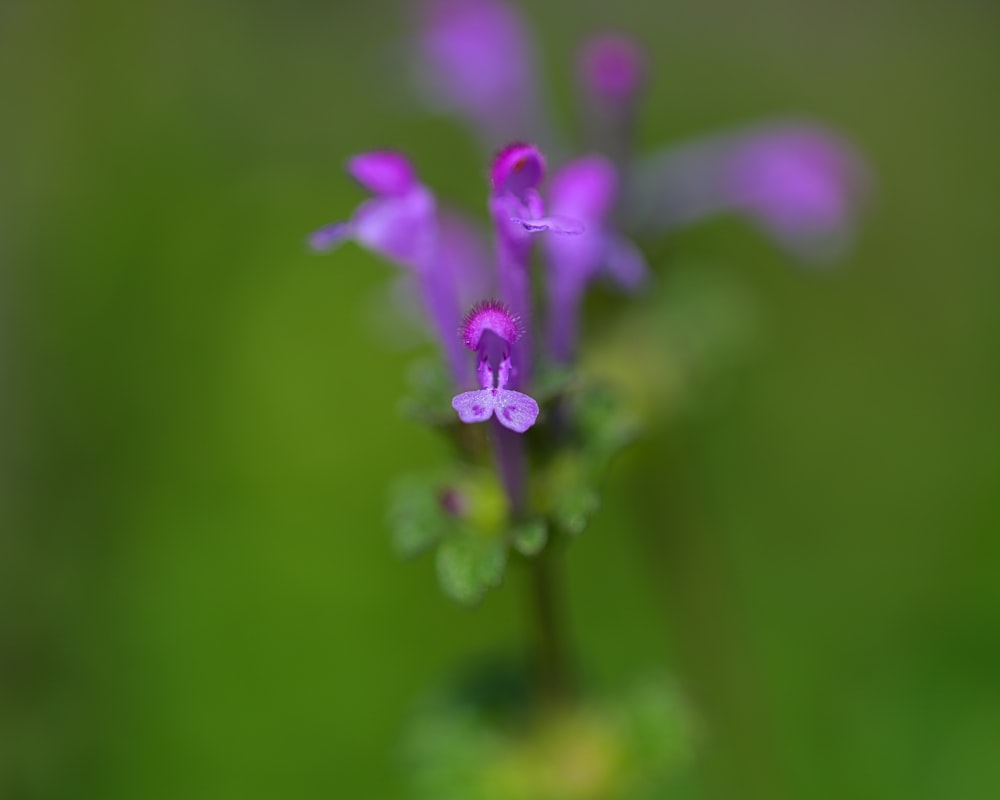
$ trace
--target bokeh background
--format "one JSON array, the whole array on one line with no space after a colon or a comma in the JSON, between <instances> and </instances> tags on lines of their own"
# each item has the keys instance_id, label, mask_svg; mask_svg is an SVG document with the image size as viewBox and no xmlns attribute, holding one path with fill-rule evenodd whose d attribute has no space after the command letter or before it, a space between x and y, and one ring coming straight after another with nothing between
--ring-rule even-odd
<instances>
[{"instance_id":1,"label":"bokeh background","mask_svg":"<svg viewBox=\"0 0 1000 800\"><path fill-rule=\"evenodd\" d=\"M455 122L420 113L409 98L399 49L408 32L404 3L234 0L160 2L5 0L0 4L0 783L0 798L403 797L398 742L411 706L470 658L520 648L526 625L517 573L475 611L456 607L437 590L430 561L397 562L384 526L386 487L396 474L439 464L445 451L432 434L398 415L411 344L382 314L389 268L352 246L323 259L304 252L304 233L347 212L361 196L341 172L347 154L384 145L406 149L442 196L477 213L483 207L484 165L474 144ZM565 120L572 111L571 57L578 37L608 26L638 34L651 49L655 72L639 135L645 148L776 113L819 116L855 139L878 173L879 196L855 250L836 270L803 271L738 220L714 222L681 234L656 252L745 290L757 305L756 346L700 386L697 403L617 462L597 521L570 549L566 572L574 640L592 686L616 688L641 673L673 673L697 706L708 734L695 770L699 798L991 798L1000 793L1000 370L1000 224L1000 7L985 0L550 2L522 3L537 27L548 86Z\"/></svg>"}]
</instances>

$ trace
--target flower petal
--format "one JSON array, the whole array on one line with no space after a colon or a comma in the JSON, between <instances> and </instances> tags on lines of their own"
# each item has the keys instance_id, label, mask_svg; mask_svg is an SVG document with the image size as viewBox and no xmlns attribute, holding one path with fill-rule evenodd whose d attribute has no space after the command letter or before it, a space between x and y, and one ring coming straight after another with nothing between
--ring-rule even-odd
<instances>
[{"instance_id":1,"label":"flower petal","mask_svg":"<svg viewBox=\"0 0 1000 800\"><path fill-rule=\"evenodd\" d=\"M607 273L618 285L627 290L634 290L643 285L649 276L649 269L643 254L633 242L621 236L608 236L605 267Z\"/></svg>"},{"instance_id":2,"label":"flower petal","mask_svg":"<svg viewBox=\"0 0 1000 800\"><path fill-rule=\"evenodd\" d=\"M636 193L629 200L630 216L643 227L671 230L721 212L736 212L748 218L796 256L821 260L836 255L851 238L860 212L870 193L870 174L865 162L851 145L833 131L814 123L794 121L757 125L667 149L640 162L634 171Z\"/></svg>"},{"instance_id":3,"label":"flower petal","mask_svg":"<svg viewBox=\"0 0 1000 800\"><path fill-rule=\"evenodd\" d=\"M583 85L592 93L611 100L626 101L632 98L642 83L646 72L644 55L638 43L627 37L615 34L604 34L592 38L583 45L579 54L578 69Z\"/></svg>"},{"instance_id":4,"label":"flower petal","mask_svg":"<svg viewBox=\"0 0 1000 800\"><path fill-rule=\"evenodd\" d=\"M509 308L497 300L485 300L475 304L465 316L458 331L462 340L469 349L474 350L479 348L481 338L488 330L510 345L516 342L524 333L519 318L511 312Z\"/></svg>"},{"instance_id":5,"label":"flower petal","mask_svg":"<svg viewBox=\"0 0 1000 800\"><path fill-rule=\"evenodd\" d=\"M528 395L511 390L502 389L497 391L495 401L495 409L497 418L504 427L519 433L523 433L535 423L539 412L538 403Z\"/></svg>"},{"instance_id":6,"label":"flower petal","mask_svg":"<svg viewBox=\"0 0 1000 800\"><path fill-rule=\"evenodd\" d=\"M476 423L488 420L494 411L496 401L492 390L488 389L460 393L452 399L452 406L456 411L461 421L467 423Z\"/></svg>"},{"instance_id":7,"label":"flower petal","mask_svg":"<svg viewBox=\"0 0 1000 800\"><path fill-rule=\"evenodd\" d=\"M547 195L550 207L554 213L580 219L587 223L598 222L602 223L611 213L617 200L619 184L617 171L611 161L602 156L593 155L581 158L564 165L555 172Z\"/></svg>"},{"instance_id":8,"label":"flower petal","mask_svg":"<svg viewBox=\"0 0 1000 800\"><path fill-rule=\"evenodd\" d=\"M514 137L532 136L547 127L540 112L533 45L521 15L509 4L495 0L426 0L418 5L415 76L426 103L438 109L459 114L472 123L491 148Z\"/></svg>"},{"instance_id":9,"label":"flower petal","mask_svg":"<svg viewBox=\"0 0 1000 800\"><path fill-rule=\"evenodd\" d=\"M354 156L348 161L347 170L355 180L375 195L404 195L416 188L418 184L415 171L407 158L399 153L391 151L375 151Z\"/></svg>"},{"instance_id":10,"label":"flower petal","mask_svg":"<svg viewBox=\"0 0 1000 800\"><path fill-rule=\"evenodd\" d=\"M518 142L509 145L497 153L491 166L490 179L494 194L498 196L509 194L524 202L528 200L528 190L535 190L544 179L546 166L544 157L538 148L530 144Z\"/></svg>"},{"instance_id":11,"label":"flower petal","mask_svg":"<svg viewBox=\"0 0 1000 800\"><path fill-rule=\"evenodd\" d=\"M492 254L487 250L484 231L479 229L475 222L449 210L439 215L437 258L439 269L446 274L455 291L460 308L468 307L481 298L495 294Z\"/></svg>"},{"instance_id":12,"label":"flower petal","mask_svg":"<svg viewBox=\"0 0 1000 800\"><path fill-rule=\"evenodd\" d=\"M353 225L349 222L338 221L326 225L310 234L307 240L310 248L318 252L328 251L338 246L353 235Z\"/></svg>"},{"instance_id":13,"label":"flower petal","mask_svg":"<svg viewBox=\"0 0 1000 800\"><path fill-rule=\"evenodd\" d=\"M353 224L355 238L361 244L404 266L419 270L427 264L434 238L435 224L435 207L433 197L425 188L419 186L414 190L402 196L385 195L373 198L363 203L355 212Z\"/></svg>"}]
</instances>

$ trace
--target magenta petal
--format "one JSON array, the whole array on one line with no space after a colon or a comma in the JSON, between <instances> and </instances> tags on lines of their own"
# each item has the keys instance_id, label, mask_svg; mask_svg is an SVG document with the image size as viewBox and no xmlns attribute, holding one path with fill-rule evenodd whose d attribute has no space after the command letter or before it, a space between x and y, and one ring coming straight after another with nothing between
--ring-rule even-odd
<instances>
[{"instance_id":1,"label":"magenta petal","mask_svg":"<svg viewBox=\"0 0 1000 800\"><path fill-rule=\"evenodd\" d=\"M525 202L529 190L536 189L545 177L545 160L539 149L528 143L514 143L501 150L495 157L491 167L490 178L494 194L499 195L510 194Z\"/></svg>"},{"instance_id":2,"label":"magenta petal","mask_svg":"<svg viewBox=\"0 0 1000 800\"><path fill-rule=\"evenodd\" d=\"M486 421L493 413L496 401L493 392L496 390L484 389L462 393L454 397L452 401L452 406L456 411L461 421L467 423L474 423Z\"/></svg>"},{"instance_id":3,"label":"magenta petal","mask_svg":"<svg viewBox=\"0 0 1000 800\"><path fill-rule=\"evenodd\" d=\"M419 270L426 264L433 243L435 212L433 196L422 186L400 197L386 195L373 198L360 205L354 216L354 236L359 243L402 265Z\"/></svg>"},{"instance_id":4,"label":"magenta petal","mask_svg":"<svg viewBox=\"0 0 1000 800\"><path fill-rule=\"evenodd\" d=\"M473 221L452 212L441 213L438 222L438 243L437 256L440 268L447 276L454 289L460 308L468 307L481 298L495 295L492 254L487 250L484 231L478 229Z\"/></svg>"},{"instance_id":5,"label":"magenta petal","mask_svg":"<svg viewBox=\"0 0 1000 800\"><path fill-rule=\"evenodd\" d=\"M334 248L353 235L353 227L351 223L339 221L327 225L310 234L307 240L310 248L318 252L327 251Z\"/></svg>"},{"instance_id":6,"label":"magenta petal","mask_svg":"<svg viewBox=\"0 0 1000 800\"><path fill-rule=\"evenodd\" d=\"M560 168L554 175L547 195L551 209L559 214L588 221L602 221L610 215L617 200L619 184L618 173L611 161L601 156L588 156L569 163Z\"/></svg>"},{"instance_id":7,"label":"magenta petal","mask_svg":"<svg viewBox=\"0 0 1000 800\"><path fill-rule=\"evenodd\" d=\"M608 237L606 257L606 271L617 284L628 290L634 290L642 286L649 276L649 270L644 256L635 244L626 238L618 236Z\"/></svg>"},{"instance_id":8,"label":"magenta petal","mask_svg":"<svg viewBox=\"0 0 1000 800\"><path fill-rule=\"evenodd\" d=\"M850 143L826 127L802 120L755 125L681 145L647 158L634 169L636 194L631 200L631 219L639 219L639 227L671 230L723 212L736 212L752 220L780 244L801 258L824 260L839 254L852 237L871 192L871 174L865 161Z\"/></svg>"},{"instance_id":9,"label":"magenta petal","mask_svg":"<svg viewBox=\"0 0 1000 800\"><path fill-rule=\"evenodd\" d=\"M404 195L417 187L417 181L415 171L407 158L401 154L390 151L377 151L357 155L350 159L347 166L348 172L363 186L375 195Z\"/></svg>"},{"instance_id":10,"label":"magenta petal","mask_svg":"<svg viewBox=\"0 0 1000 800\"><path fill-rule=\"evenodd\" d=\"M477 376L482 389L489 389L493 388L494 382L494 371L487 358L482 358L477 367Z\"/></svg>"},{"instance_id":11,"label":"magenta petal","mask_svg":"<svg viewBox=\"0 0 1000 800\"><path fill-rule=\"evenodd\" d=\"M791 249L807 254L811 249L821 258L825 249L836 250L838 241L849 237L854 224L859 196L864 194L864 168L849 146L833 134L822 129L803 127L774 128L741 141L732 151L724 180L724 191L731 206L752 215L765 229Z\"/></svg>"},{"instance_id":12,"label":"magenta petal","mask_svg":"<svg viewBox=\"0 0 1000 800\"><path fill-rule=\"evenodd\" d=\"M461 324L459 332L464 344L473 351L479 348L481 339L486 331L490 331L508 344L512 344L520 338L523 332L519 318L511 312L507 306L497 300L486 300L475 304L466 315Z\"/></svg>"},{"instance_id":13,"label":"magenta petal","mask_svg":"<svg viewBox=\"0 0 1000 800\"><path fill-rule=\"evenodd\" d=\"M586 43L581 50L579 58L579 71L584 86L596 95L615 100L629 100L640 87L645 75L645 60L639 45L631 39L622 35L606 34L595 37Z\"/></svg>"},{"instance_id":14,"label":"magenta petal","mask_svg":"<svg viewBox=\"0 0 1000 800\"><path fill-rule=\"evenodd\" d=\"M458 113L473 124L491 147L513 136L526 136L538 130L537 79L530 36L521 16L513 6L500 0L425 0L413 3L419 8L418 23L416 76L427 102L438 109Z\"/></svg>"},{"instance_id":15,"label":"magenta petal","mask_svg":"<svg viewBox=\"0 0 1000 800\"><path fill-rule=\"evenodd\" d=\"M495 401L495 409L497 418L504 427L519 433L523 433L535 423L539 412L538 404L534 399L525 394L510 390L497 390Z\"/></svg>"}]
</instances>

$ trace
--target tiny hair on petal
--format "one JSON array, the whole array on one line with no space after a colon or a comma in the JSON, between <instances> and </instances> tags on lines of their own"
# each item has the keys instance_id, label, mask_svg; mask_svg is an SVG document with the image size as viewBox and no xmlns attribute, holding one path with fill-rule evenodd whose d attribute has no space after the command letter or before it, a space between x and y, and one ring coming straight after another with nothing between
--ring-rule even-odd
<instances>
[{"instance_id":1,"label":"tiny hair on petal","mask_svg":"<svg viewBox=\"0 0 1000 800\"><path fill-rule=\"evenodd\" d=\"M481 338L486 331L490 331L509 344L516 342L524 332L519 316L515 314L503 303L494 299L477 302L464 317L459 333L466 346L471 350L476 350L479 346Z\"/></svg>"}]
</instances>

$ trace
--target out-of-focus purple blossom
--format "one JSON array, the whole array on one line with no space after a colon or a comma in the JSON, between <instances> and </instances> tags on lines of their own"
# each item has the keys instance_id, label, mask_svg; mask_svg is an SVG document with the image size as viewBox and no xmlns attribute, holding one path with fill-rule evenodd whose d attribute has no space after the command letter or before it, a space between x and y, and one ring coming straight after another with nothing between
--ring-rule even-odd
<instances>
[{"instance_id":1,"label":"out-of-focus purple blossom","mask_svg":"<svg viewBox=\"0 0 1000 800\"><path fill-rule=\"evenodd\" d=\"M800 253L822 255L826 252L838 252L854 232L858 202L867 189L868 182L861 160L843 140L830 132L816 128L772 130L744 142L733 152L725 172L725 194L731 204L751 216L777 239Z\"/></svg>"},{"instance_id":2,"label":"out-of-focus purple blossom","mask_svg":"<svg viewBox=\"0 0 1000 800\"><path fill-rule=\"evenodd\" d=\"M589 39L580 49L576 67L584 112L584 140L590 148L609 157L620 171L622 205L616 213L621 225L651 233L669 231L719 213L737 213L750 220L793 255L804 260L828 260L840 255L853 238L871 183L866 164L850 144L826 128L812 123L771 123L698 140L638 159L633 156L634 128L649 70L643 49L629 36L605 32ZM418 33L419 68L432 103L469 121L481 139L493 145L502 139L535 137L541 115L532 49L522 18L505 0L425 0ZM527 231L560 230L561 212L546 218L529 195L522 199L523 209L507 214Z\"/></svg>"},{"instance_id":3,"label":"out-of-focus purple blossom","mask_svg":"<svg viewBox=\"0 0 1000 800\"><path fill-rule=\"evenodd\" d=\"M466 215L439 206L437 224L438 241L434 269L441 280L450 282L457 309L468 308L480 298L496 294L493 255L487 247L487 229ZM414 306L413 298L422 296L422 276L413 270L400 271L383 302L391 304L393 317L396 322L393 335L385 337L388 344L399 345L399 328L404 326L412 330L414 336L431 332L437 341L439 330L427 330L430 322L423 308ZM383 318L386 312L384 306L379 306L379 313Z\"/></svg>"},{"instance_id":4,"label":"out-of-focus purple blossom","mask_svg":"<svg viewBox=\"0 0 1000 800\"><path fill-rule=\"evenodd\" d=\"M355 180L374 195L355 209L349 222L334 222L313 233L309 238L310 247L319 251L329 250L348 240L352 240L401 266L421 271L428 262L434 246L436 206L433 194L417 180L411 165L402 154L389 151L378 151L356 155L348 161L347 170Z\"/></svg>"},{"instance_id":5,"label":"out-of-focus purple blossom","mask_svg":"<svg viewBox=\"0 0 1000 800\"><path fill-rule=\"evenodd\" d=\"M309 236L309 244L318 251L329 250L348 240L352 240L393 262L412 271L420 287L426 312L448 356L453 377L457 383L463 382L468 372L464 357L452 334L461 315L456 289L460 282L456 276L466 266L458 262L463 252L458 249L457 222L440 225L434 195L419 182L409 161L397 152L377 151L354 156L348 163L348 172L373 195L355 210L349 221L331 223Z\"/></svg>"},{"instance_id":6,"label":"out-of-focus purple blossom","mask_svg":"<svg viewBox=\"0 0 1000 800\"><path fill-rule=\"evenodd\" d=\"M440 210L438 219L439 253L439 269L448 275L453 286L459 309L471 307L479 298L495 295L496 291L493 257L487 245L487 228L462 214L449 210Z\"/></svg>"},{"instance_id":7,"label":"out-of-focus purple blossom","mask_svg":"<svg viewBox=\"0 0 1000 800\"><path fill-rule=\"evenodd\" d=\"M720 213L737 213L749 219L800 259L824 261L840 255L855 235L859 215L869 195L871 180L863 159L848 142L825 127L803 121L751 127L664 150L643 160L635 170L636 193L629 207L643 227L654 230L675 229Z\"/></svg>"},{"instance_id":8,"label":"out-of-focus purple blossom","mask_svg":"<svg viewBox=\"0 0 1000 800\"><path fill-rule=\"evenodd\" d=\"M487 148L492 149L510 140L546 136L547 129L539 100L533 43L521 17L511 6L498 0L426 0L418 6L416 50L416 70L422 93L429 106L464 118L472 125Z\"/></svg>"},{"instance_id":9,"label":"out-of-focus purple blossom","mask_svg":"<svg viewBox=\"0 0 1000 800\"><path fill-rule=\"evenodd\" d=\"M486 301L473 307L466 317L460 330L462 341L478 354L477 373L481 389L462 393L453 398L452 405L464 423L485 422L495 415L501 426L517 433L523 433L535 423L539 410L537 402L526 394L505 388L512 378L511 348L524 331L520 320L501 303L494 301Z\"/></svg>"},{"instance_id":10,"label":"out-of-focus purple blossom","mask_svg":"<svg viewBox=\"0 0 1000 800\"><path fill-rule=\"evenodd\" d=\"M645 58L635 41L629 37L617 34L602 34L585 41L579 52L578 67L581 81L588 93L609 103L631 104L644 83L646 73Z\"/></svg>"},{"instance_id":11,"label":"out-of-focus purple blossom","mask_svg":"<svg viewBox=\"0 0 1000 800\"><path fill-rule=\"evenodd\" d=\"M377 151L357 155L348 161L348 171L359 183L375 195L403 197L418 189L419 185L415 171L407 158L401 154L391 151Z\"/></svg>"},{"instance_id":12,"label":"out-of-focus purple blossom","mask_svg":"<svg viewBox=\"0 0 1000 800\"><path fill-rule=\"evenodd\" d=\"M619 34L603 34L592 37L581 46L577 59L577 75L580 86L584 118L584 133L588 145L612 158L621 168L631 156L635 125L646 79L646 61L644 53L633 39Z\"/></svg>"},{"instance_id":13,"label":"out-of-focus purple blossom","mask_svg":"<svg viewBox=\"0 0 1000 800\"><path fill-rule=\"evenodd\" d=\"M573 357L578 335L580 305L587 286L601 274L605 274L626 290L633 290L642 284L648 273L644 258L635 245L617 233L611 218L618 199L619 177L614 165L603 156L588 156L569 163L555 173L548 193L553 211L568 217L581 220L586 229L582 235L571 237L547 237L544 244L547 257L548 317L547 343L550 354L558 362L566 363Z\"/></svg>"}]
</instances>

